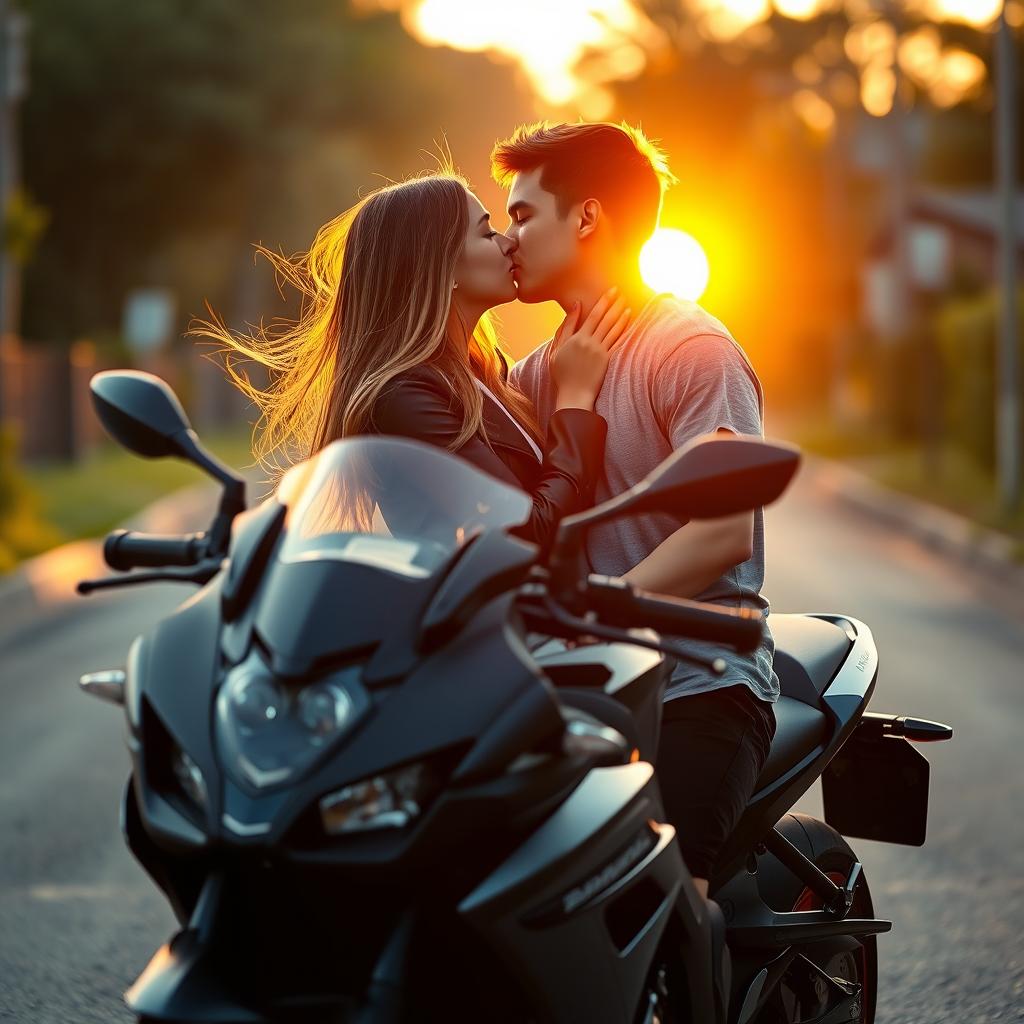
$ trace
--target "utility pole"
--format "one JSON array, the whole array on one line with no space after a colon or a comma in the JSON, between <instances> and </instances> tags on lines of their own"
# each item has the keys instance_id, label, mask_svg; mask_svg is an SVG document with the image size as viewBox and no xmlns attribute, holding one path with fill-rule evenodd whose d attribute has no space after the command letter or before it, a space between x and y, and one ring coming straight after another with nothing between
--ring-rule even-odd
<instances>
[{"instance_id":1,"label":"utility pole","mask_svg":"<svg viewBox=\"0 0 1024 1024\"><path fill-rule=\"evenodd\" d=\"M893 74L893 94L892 107L886 118L889 144L889 210L892 228L892 299L890 331L897 344L905 343L912 320L912 288L909 241L909 215L911 196L911 160L907 137L908 113L903 100L903 78L897 55L894 49L892 70ZM896 37L896 48L903 28L903 21L897 1L889 0L886 11Z\"/></svg>"},{"instance_id":2,"label":"utility pole","mask_svg":"<svg viewBox=\"0 0 1024 1024\"><path fill-rule=\"evenodd\" d=\"M910 252L909 246L910 170L910 159L907 142L907 115L900 92L900 77L897 71L892 109L886 117L889 134L889 207L892 235L892 301L889 330L895 343L904 343L912 320Z\"/></svg>"},{"instance_id":3,"label":"utility pole","mask_svg":"<svg viewBox=\"0 0 1024 1024\"><path fill-rule=\"evenodd\" d=\"M0 0L0 430L4 426L6 419L6 377L4 359L4 349L8 303L6 233L6 216L9 190L11 151L8 136L8 81L10 74L8 44L8 0Z\"/></svg>"},{"instance_id":4,"label":"utility pole","mask_svg":"<svg viewBox=\"0 0 1024 1024\"><path fill-rule=\"evenodd\" d=\"M1004 510L1012 515L1019 507L1021 496L1021 382L1017 296L1018 288L1017 260L1019 241L1016 218L1017 192L1018 188L1016 151L1018 130L1016 48L1013 30L1008 22L1004 3L995 37L996 59L996 102L995 106L996 166L998 199L999 251L998 272L999 310L997 340L996 437L999 493Z\"/></svg>"},{"instance_id":5,"label":"utility pole","mask_svg":"<svg viewBox=\"0 0 1024 1024\"><path fill-rule=\"evenodd\" d=\"M11 197L20 180L17 129L17 105L27 92L26 38L28 22L24 14L12 6L11 0L0 0L0 345L9 332L15 331L18 317L18 269L12 265L6 243L6 225ZM0 357L0 427L6 420L4 366Z\"/></svg>"},{"instance_id":6,"label":"utility pole","mask_svg":"<svg viewBox=\"0 0 1024 1024\"><path fill-rule=\"evenodd\" d=\"M848 201L850 189L850 156L851 136L855 129L854 119L857 115L838 109L833 134L827 145L824 163L824 210L829 242L829 292L832 315L837 318L830 332L833 347L832 370L830 383L831 405L836 422L843 429L855 429L857 411L852 407L850 385L852 311L848 299L851 293L850 240Z\"/></svg>"},{"instance_id":7,"label":"utility pole","mask_svg":"<svg viewBox=\"0 0 1024 1024\"><path fill-rule=\"evenodd\" d=\"M908 401L919 407L916 391L904 380L900 380L896 367L900 364L903 351L912 341L909 335L913 320L913 299L910 242L910 219L912 162L907 130L909 117L904 100L905 89L898 59L898 43L903 26L900 0L885 0L881 10L891 26L894 36L892 59L893 91L891 108L884 116L881 127L885 144L886 161L884 184L890 239L887 273L881 295L878 360L875 369L876 383L875 412L887 432L903 417Z\"/></svg>"}]
</instances>

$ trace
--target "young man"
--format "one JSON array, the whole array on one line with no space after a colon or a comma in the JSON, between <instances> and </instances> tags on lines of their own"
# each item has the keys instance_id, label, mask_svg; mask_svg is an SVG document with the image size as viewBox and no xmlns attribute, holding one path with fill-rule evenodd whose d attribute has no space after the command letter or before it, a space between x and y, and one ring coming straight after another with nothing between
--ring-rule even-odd
<instances>
[{"instance_id":1,"label":"young man","mask_svg":"<svg viewBox=\"0 0 1024 1024\"><path fill-rule=\"evenodd\" d=\"M742 350L722 324L694 303L654 294L639 281L638 260L641 247L657 226L664 187L673 180L663 155L640 131L621 124L539 124L521 127L492 151L492 173L509 190L508 211L519 300L526 302L554 301L584 316L606 289L617 285L634 312L633 322L619 341L595 407L609 423L604 474L597 486L598 502L632 487L674 450L694 438L721 431L762 436L763 400L759 380ZM772 665L774 646L767 628L763 644L752 656L689 640L693 654L725 658L728 670L720 677L684 662L677 665L667 695L657 767L668 819L677 826L683 858L704 896L715 858L751 795L776 727L772 706L780 690ZM768 602L760 595L764 569L763 518L761 510L727 518L685 524L666 516L627 517L591 530L587 551L594 572L621 576L644 589L768 612ZM512 378L535 403L543 427L554 407L545 343L513 368Z\"/></svg>"}]
</instances>

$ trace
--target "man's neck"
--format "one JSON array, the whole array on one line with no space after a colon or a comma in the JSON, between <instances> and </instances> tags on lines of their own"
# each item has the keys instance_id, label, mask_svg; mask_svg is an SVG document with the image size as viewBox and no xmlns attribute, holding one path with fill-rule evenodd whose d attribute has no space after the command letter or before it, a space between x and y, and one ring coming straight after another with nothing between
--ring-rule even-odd
<instances>
[{"instance_id":1,"label":"man's neck","mask_svg":"<svg viewBox=\"0 0 1024 1024\"><path fill-rule=\"evenodd\" d=\"M563 295L557 298L564 311L568 311L577 300L580 304L581 320L586 317L602 295L614 286L618 287L620 295L635 315L648 301L656 293L637 279L635 274L624 272L618 274L596 271L583 275L575 282L567 286Z\"/></svg>"}]
</instances>

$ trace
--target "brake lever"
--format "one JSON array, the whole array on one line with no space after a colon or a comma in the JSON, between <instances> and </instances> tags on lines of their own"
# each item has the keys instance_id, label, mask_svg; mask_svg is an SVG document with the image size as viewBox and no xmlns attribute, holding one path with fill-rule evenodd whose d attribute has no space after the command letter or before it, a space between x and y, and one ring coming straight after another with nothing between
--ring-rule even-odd
<instances>
[{"instance_id":1,"label":"brake lever","mask_svg":"<svg viewBox=\"0 0 1024 1024\"><path fill-rule=\"evenodd\" d=\"M220 571L222 564L221 559L209 559L199 563L195 567L177 571L170 569L137 573L121 576L112 576L99 579L80 581L76 586L76 591L81 595L87 595L97 590L114 588L154 582L179 582L205 585Z\"/></svg>"},{"instance_id":2,"label":"brake lever","mask_svg":"<svg viewBox=\"0 0 1024 1024\"><path fill-rule=\"evenodd\" d=\"M577 634L581 633L658 651L669 654L678 660L703 668L720 677L726 672L727 664L723 658L706 659L682 649L675 643L660 637L657 642L637 636L629 631L610 626L595 619L593 621L579 618L567 612L546 592L536 593L547 613L555 622Z\"/></svg>"}]
</instances>

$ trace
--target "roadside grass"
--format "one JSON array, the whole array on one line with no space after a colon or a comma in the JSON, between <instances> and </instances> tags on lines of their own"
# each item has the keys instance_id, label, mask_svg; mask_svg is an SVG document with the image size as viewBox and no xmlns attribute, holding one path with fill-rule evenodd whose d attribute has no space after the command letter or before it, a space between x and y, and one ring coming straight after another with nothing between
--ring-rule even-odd
<instances>
[{"instance_id":1,"label":"roadside grass","mask_svg":"<svg viewBox=\"0 0 1024 1024\"><path fill-rule=\"evenodd\" d=\"M24 475L34 495L34 502L39 519L50 527L51 545L103 534L152 502L178 489L200 483L207 478L197 467L176 458L147 459L137 456L112 443L108 443L80 462L55 464L25 468ZM242 426L203 436L204 444L231 467L242 470L253 465L249 427Z\"/></svg>"}]
</instances>

